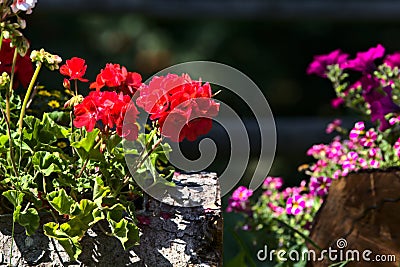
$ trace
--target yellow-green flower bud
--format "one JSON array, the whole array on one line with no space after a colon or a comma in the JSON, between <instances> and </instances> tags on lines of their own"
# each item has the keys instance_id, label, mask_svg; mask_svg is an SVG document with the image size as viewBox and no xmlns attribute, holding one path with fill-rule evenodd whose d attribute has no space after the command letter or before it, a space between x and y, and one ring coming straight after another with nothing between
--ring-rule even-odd
<instances>
[{"instance_id":1,"label":"yellow-green flower bud","mask_svg":"<svg viewBox=\"0 0 400 267\"><path fill-rule=\"evenodd\" d=\"M53 71L59 68L59 65L62 61L61 57L57 56L59 55L54 55L47 52L43 49L38 50L40 51L34 50L32 51L30 57L32 61L37 63L40 62L44 64L47 68Z\"/></svg>"},{"instance_id":2,"label":"yellow-green flower bud","mask_svg":"<svg viewBox=\"0 0 400 267\"><path fill-rule=\"evenodd\" d=\"M5 90L9 87L10 83L10 77L8 73L5 72L4 71L0 77L0 90Z\"/></svg>"}]
</instances>

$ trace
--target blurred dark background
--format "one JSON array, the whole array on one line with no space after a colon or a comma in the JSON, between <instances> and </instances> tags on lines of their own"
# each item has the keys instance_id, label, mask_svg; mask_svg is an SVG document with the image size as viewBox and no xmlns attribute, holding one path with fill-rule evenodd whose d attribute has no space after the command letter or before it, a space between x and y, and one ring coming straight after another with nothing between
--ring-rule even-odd
<instances>
[{"instance_id":1,"label":"blurred dark background","mask_svg":"<svg viewBox=\"0 0 400 267\"><path fill-rule=\"evenodd\" d=\"M380 42L390 53L400 49L400 1L359 1L353 0L321 1L277 1L259 0L245 1L223 0L208 1L114 0L105 1L81 0L39 0L32 14L26 17L28 26L25 32L32 44L33 49L45 48L49 51L58 54L64 59L76 56L86 59L88 66L87 77L92 80L108 61L124 65L131 71L138 71L146 79L159 70L177 63L198 60L207 60L227 64L241 71L250 77L263 92L269 103L276 120L278 141L276 156L270 175L285 176L288 185L293 185L305 176L297 172L298 166L311 160L304 153L315 142L327 142L332 137L325 134L325 125L336 117L344 117L348 126L355 120L354 114L342 108L335 110L329 105L334 93L328 81L315 76L306 76L306 68L315 54L323 54L339 48L355 57L356 51L364 51ZM45 71L42 75L48 86L61 87L62 78L48 80ZM226 242L226 259L235 254L235 242ZM223 101L230 101L231 97L223 92L217 97ZM251 119L251 112L242 108L242 116ZM217 163L209 168L218 171L224 165ZM227 223L226 227L230 230L233 226Z\"/></svg>"}]
</instances>

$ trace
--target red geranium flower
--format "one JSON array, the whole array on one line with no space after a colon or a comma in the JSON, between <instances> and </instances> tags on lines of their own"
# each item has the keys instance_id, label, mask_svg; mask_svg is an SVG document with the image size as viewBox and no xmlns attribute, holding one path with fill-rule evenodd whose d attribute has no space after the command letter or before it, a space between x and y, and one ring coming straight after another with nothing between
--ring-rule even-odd
<instances>
[{"instance_id":1,"label":"red geranium flower","mask_svg":"<svg viewBox=\"0 0 400 267\"><path fill-rule=\"evenodd\" d=\"M135 140L138 135L138 129L136 122L138 112L135 106L131 104L131 99L128 95L118 94L115 92L103 91L105 92L97 91L92 91L82 102L74 107L74 111L75 117L74 122L74 126L78 128L85 127L88 132L92 131L97 122L101 122L103 126L106 126L111 129L115 128L118 135L129 140ZM125 116L128 110L129 117L125 121ZM125 127L122 126L126 123Z\"/></svg>"},{"instance_id":2,"label":"red geranium flower","mask_svg":"<svg viewBox=\"0 0 400 267\"><path fill-rule=\"evenodd\" d=\"M142 84L142 79L141 75L135 72L128 72L126 68L117 64L108 63L105 68L100 71L96 78L96 81L91 84L90 87L92 89L96 89L97 91L106 86L118 92L122 92L125 94L132 96Z\"/></svg>"},{"instance_id":3,"label":"red geranium flower","mask_svg":"<svg viewBox=\"0 0 400 267\"><path fill-rule=\"evenodd\" d=\"M20 83L24 88L28 87L34 72L33 67L31 60L29 56L30 52L28 51L24 58L19 55L17 56L15 68L15 72L14 89L18 87ZM2 46L0 52L0 73L6 72L11 75L12 63L15 48L11 47L11 39L3 39Z\"/></svg>"},{"instance_id":4,"label":"red geranium flower","mask_svg":"<svg viewBox=\"0 0 400 267\"><path fill-rule=\"evenodd\" d=\"M190 141L194 141L198 136L206 134L212 129L212 122L211 118L217 115L219 110L219 104L212 99L211 87L208 83L202 84L202 81L194 81L187 75L180 76L173 74L169 74L165 76L157 76L152 79L148 85L143 85L140 89L140 95L136 101L137 105L141 107L150 114L150 120L158 120L162 134L174 141L181 141L185 138Z\"/></svg>"},{"instance_id":5,"label":"red geranium flower","mask_svg":"<svg viewBox=\"0 0 400 267\"><path fill-rule=\"evenodd\" d=\"M69 76L71 81L72 80L79 80L83 82L88 82L88 80L83 78L82 78L85 74L87 67L87 65L85 65L85 60L77 57L74 57L69 60L66 60L66 64L62 65L60 68L60 72L62 75Z\"/></svg>"}]
</instances>

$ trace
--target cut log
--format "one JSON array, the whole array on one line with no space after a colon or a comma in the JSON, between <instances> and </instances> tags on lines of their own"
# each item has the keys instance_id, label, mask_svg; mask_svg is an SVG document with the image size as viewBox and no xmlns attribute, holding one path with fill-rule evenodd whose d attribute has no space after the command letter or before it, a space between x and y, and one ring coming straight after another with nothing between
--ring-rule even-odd
<instances>
[{"instance_id":1,"label":"cut log","mask_svg":"<svg viewBox=\"0 0 400 267\"><path fill-rule=\"evenodd\" d=\"M83 251L76 262L71 262L66 252L57 242L48 238L40 231L30 237L26 236L23 228L16 223L14 240L11 236L12 216L1 216L0 221L0 266L7 265L10 261L10 253L11 243L13 239L12 260L13 266L137 266L222 266L222 245L223 223L220 190L216 173L201 173L203 174L181 175L178 178L185 191L195 184L197 192L190 197L199 202L201 206L189 207L179 207L162 203L150 197L146 202L145 209L138 211L141 232L139 245L125 251L117 239L106 235L97 226L87 233L81 241Z\"/></svg>"},{"instance_id":2,"label":"cut log","mask_svg":"<svg viewBox=\"0 0 400 267\"><path fill-rule=\"evenodd\" d=\"M399 266L400 260L400 170L394 169L392 170L375 170L353 173L347 177L334 181L331 186L326 200L315 218L311 232L310 238L323 249L338 250L331 254L337 256L335 263L353 258L354 260L345 266ZM328 266L333 262L325 261L310 261L308 266Z\"/></svg>"}]
</instances>

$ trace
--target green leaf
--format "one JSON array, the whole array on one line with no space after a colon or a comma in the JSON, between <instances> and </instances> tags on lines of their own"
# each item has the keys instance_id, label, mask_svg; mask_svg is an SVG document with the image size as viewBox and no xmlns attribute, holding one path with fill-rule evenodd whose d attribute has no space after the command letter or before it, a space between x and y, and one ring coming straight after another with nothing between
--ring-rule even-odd
<instances>
[{"instance_id":1,"label":"green leaf","mask_svg":"<svg viewBox=\"0 0 400 267\"><path fill-rule=\"evenodd\" d=\"M223 264L227 267L234 267L238 266L247 267L246 260L245 262L246 254L244 251L242 251L235 256L235 257L230 260L225 264Z\"/></svg>"},{"instance_id":2,"label":"green leaf","mask_svg":"<svg viewBox=\"0 0 400 267\"><path fill-rule=\"evenodd\" d=\"M93 191L93 199L97 206L101 207L102 201L105 196L109 193L111 192L111 191L110 187L106 186L104 186L104 183L101 177L96 177L95 180Z\"/></svg>"},{"instance_id":3,"label":"green leaf","mask_svg":"<svg viewBox=\"0 0 400 267\"><path fill-rule=\"evenodd\" d=\"M43 116L42 123L43 127L41 131L41 135L43 133L47 133L47 132L51 134L57 139L62 138L66 138L68 135L69 130L66 128L62 126L57 124L49 115L48 113L44 113Z\"/></svg>"},{"instance_id":4,"label":"green leaf","mask_svg":"<svg viewBox=\"0 0 400 267\"><path fill-rule=\"evenodd\" d=\"M80 238L77 236L71 236L66 233L60 229L60 225L54 222L49 222L44 225L43 228L45 234L50 237L58 240L70 257L72 259L76 260L81 253L82 251L82 247L80 243L79 242Z\"/></svg>"},{"instance_id":5,"label":"green leaf","mask_svg":"<svg viewBox=\"0 0 400 267\"><path fill-rule=\"evenodd\" d=\"M44 176L48 176L52 173L58 173L62 172L62 164L63 166L62 160L59 156L58 153L52 153L45 151L39 151L34 154L32 158L32 162L34 165L35 169L41 172Z\"/></svg>"},{"instance_id":6,"label":"green leaf","mask_svg":"<svg viewBox=\"0 0 400 267\"><path fill-rule=\"evenodd\" d=\"M16 190L9 190L2 193L2 195L6 197L13 205L16 209L16 207L21 205L23 201L23 198L25 194Z\"/></svg>"},{"instance_id":7,"label":"green leaf","mask_svg":"<svg viewBox=\"0 0 400 267\"><path fill-rule=\"evenodd\" d=\"M51 192L47 195L47 201L48 199L50 205L56 210L57 210L60 215L66 214L70 215L72 206L76 203L72 198L72 197L68 196L64 189L59 190Z\"/></svg>"},{"instance_id":8,"label":"green leaf","mask_svg":"<svg viewBox=\"0 0 400 267\"><path fill-rule=\"evenodd\" d=\"M59 228L71 236L77 236L82 237L88 229L100 220L104 219L104 215L94 202L87 199L82 199L79 204L80 205L75 204L71 211L71 220L62 224Z\"/></svg>"},{"instance_id":9,"label":"green leaf","mask_svg":"<svg viewBox=\"0 0 400 267\"><path fill-rule=\"evenodd\" d=\"M99 129L95 129L91 132L87 132L86 137L79 141L71 143L71 146L75 147L77 151L79 156L82 160L86 160L88 158L94 160L100 161L104 161L104 155L97 149L91 149L94 147L95 143L95 139L100 131Z\"/></svg>"},{"instance_id":10,"label":"green leaf","mask_svg":"<svg viewBox=\"0 0 400 267\"><path fill-rule=\"evenodd\" d=\"M21 212L21 206L19 206L15 209L14 213L14 217L16 222L17 222L26 229L26 234L30 236L34 234L35 232L39 227L40 223L40 219L37 210L34 208L30 208L26 210Z\"/></svg>"},{"instance_id":11,"label":"green leaf","mask_svg":"<svg viewBox=\"0 0 400 267\"><path fill-rule=\"evenodd\" d=\"M133 246L138 244L139 240L139 230L137 226L133 223L129 222L125 219L121 219L118 223L112 220L109 220L110 225L112 230L112 234L117 238L119 239L123 246L125 250L128 249Z\"/></svg>"},{"instance_id":12,"label":"green leaf","mask_svg":"<svg viewBox=\"0 0 400 267\"><path fill-rule=\"evenodd\" d=\"M120 203L118 203L109 208L106 208L106 216L108 221L112 221L115 222L119 221L123 218L123 214L126 210L126 208Z\"/></svg>"},{"instance_id":13,"label":"green leaf","mask_svg":"<svg viewBox=\"0 0 400 267\"><path fill-rule=\"evenodd\" d=\"M86 137L81 140L77 142L74 142L70 145L78 149L81 148L88 153L91 150L95 143L95 139L100 131L99 129L95 129L91 132L87 132L87 133Z\"/></svg>"}]
</instances>

